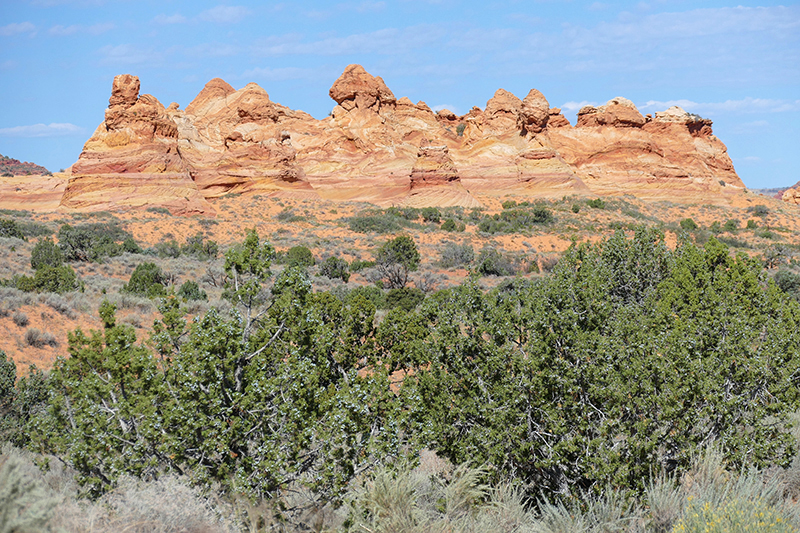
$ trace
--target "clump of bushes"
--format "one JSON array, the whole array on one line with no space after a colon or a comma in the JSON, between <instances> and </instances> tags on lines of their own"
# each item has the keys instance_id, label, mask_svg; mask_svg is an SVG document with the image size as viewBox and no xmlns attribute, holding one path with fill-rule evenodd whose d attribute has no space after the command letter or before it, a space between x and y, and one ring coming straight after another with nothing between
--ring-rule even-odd
<instances>
[{"instance_id":1,"label":"clump of bushes","mask_svg":"<svg viewBox=\"0 0 800 533\"><path fill-rule=\"evenodd\" d=\"M464 266L467 266L473 262L475 255L473 248L469 243L459 244L450 242L446 244L442 250L439 264L444 268L456 268Z\"/></svg>"},{"instance_id":2,"label":"clump of bushes","mask_svg":"<svg viewBox=\"0 0 800 533\"><path fill-rule=\"evenodd\" d=\"M101 262L104 258L116 256L125 252L140 253L141 251L130 233L121 228L117 223L102 222L86 224L74 227L68 224L62 225L58 233L58 245L62 252L66 261Z\"/></svg>"},{"instance_id":3,"label":"clump of bushes","mask_svg":"<svg viewBox=\"0 0 800 533\"><path fill-rule=\"evenodd\" d=\"M346 283L349 281L350 275L350 267L345 260L334 256L330 256L320 265L320 275L333 279L340 279Z\"/></svg>"},{"instance_id":4,"label":"clump of bushes","mask_svg":"<svg viewBox=\"0 0 800 533\"><path fill-rule=\"evenodd\" d=\"M490 216L485 216L479 221L478 226L479 231L492 234L497 233L514 233L529 229L535 225L543 225L553 223L554 217L550 210L544 205L538 205L532 206L520 204L521 207L518 207L505 209L500 213Z\"/></svg>"},{"instance_id":5,"label":"clump of bushes","mask_svg":"<svg viewBox=\"0 0 800 533\"><path fill-rule=\"evenodd\" d=\"M139 263L131 275L129 282L120 289L120 292L130 294L152 298L165 296L166 292L166 287L168 284L168 278L159 266L151 262Z\"/></svg>"},{"instance_id":6,"label":"clump of bushes","mask_svg":"<svg viewBox=\"0 0 800 533\"><path fill-rule=\"evenodd\" d=\"M699 227L695 221L691 218L686 218L679 221L680 228L686 231L696 231Z\"/></svg>"}]
</instances>

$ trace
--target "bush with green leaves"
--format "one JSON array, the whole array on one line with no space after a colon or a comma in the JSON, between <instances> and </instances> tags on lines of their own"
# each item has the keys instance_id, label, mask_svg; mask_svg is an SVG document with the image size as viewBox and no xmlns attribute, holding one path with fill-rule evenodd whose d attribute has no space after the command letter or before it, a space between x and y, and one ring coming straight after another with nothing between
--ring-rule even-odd
<instances>
[{"instance_id":1,"label":"bush with green leaves","mask_svg":"<svg viewBox=\"0 0 800 533\"><path fill-rule=\"evenodd\" d=\"M219 255L219 246L214 240L206 240L202 233L199 233L194 236L187 239L185 244L181 247L181 251L184 255L188 255L194 257L199 260L206 261L214 259Z\"/></svg>"},{"instance_id":2,"label":"bush with green leaves","mask_svg":"<svg viewBox=\"0 0 800 533\"><path fill-rule=\"evenodd\" d=\"M587 206L597 209L605 209L606 205L606 202L601 198L597 198L595 199L591 199L586 201Z\"/></svg>"},{"instance_id":3,"label":"bush with green leaves","mask_svg":"<svg viewBox=\"0 0 800 533\"><path fill-rule=\"evenodd\" d=\"M554 217L551 211L544 205L531 205L524 203L516 207L508 208L492 216L486 216L481 219L478 224L478 228L481 232L493 234L494 233L515 233L529 229L536 225L550 224L554 221Z\"/></svg>"},{"instance_id":4,"label":"bush with green leaves","mask_svg":"<svg viewBox=\"0 0 800 533\"><path fill-rule=\"evenodd\" d=\"M735 232L739 227L739 221L738 221L734 219L729 219L724 223L723 228L723 230L727 232Z\"/></svg>"},{"instance_id":5,"label":"bush with green leaves","mask_svg":"<svg viewBox=\"0 0 800 533\"><path fill-rule=\"evenodd\" d=\"M290 248L285 255L284 262L290 267L294 266L307 267L314 266L316 262L312 252L305 246L300 245Z\"/></svg>"},{"instance_id":6,"label":"bush with green leaves","mask_svg":"<svg viewBox=\"0 0 800 533\"><path fill-rule=\"evenodd\" d=\"M420 210L420 214L424 222L439 223L441 215L440 211L434 207L425 207Z\"/></svg>"},{"instance_id":7,"label":"bush with green leaves","mask_svg":"<svg viewBox=\"0 0 800 533\"><path fill-rule=\"evenodd\" d=\"M348 224L351 231L359 233L372 233L383 234L396 232L403 228L401 224L394 216L384 214L377 214L373 215L361 215L352 217L348 220Z\"/></svg>"},{"instance_id":8,"label":"bush with green leaves","mask_svg":"<svg viewBox=\"0 0 800 533\"><path fill-rule=\"evenodd\" d=\"M153 250L158 257L165 258L176 258L181 257L182 249L178 242L174 239L169 239L169 240L158 242L153 248Z\"/></svg>"},{"instance_id":9,"label":"bush with green leaves","mask_svg":"<svg viewBox=\"0 0 800 533\"><path fill-rule=\"evenodd\" d=\"M695 221L691 218L684 218L679 223L680 228L686 231L696 231L699 227Z\"/></svg>"},{"instance_id":10,"label":"bush with green leaves","mask_svg":"<svg viewBox=\"0 0 800 533\"><path fill-rule=\"evenodd\" d=\"M114 223L91 223L73 227L68 224L62 225L57 235L58 243L66 261L98 262L103 260L103 258L116 256L126 251L123 247L123 243L133 239L132 235ZM127 243L127 248L131 249L131 243Z\"/></svg>"},{"instance_id":11,"label":"bush with green leaves","mask_svg":"<svg viewBox=\"0 0 800 533\"><path fill-rule=\"evenodd\" d=\"M188 280L180 286L177 295L187 301L208 301L208 294L200 288L197 282L192 280Z\"/></svg>"},{"instance_id":12,"label":"bush with green leaves","mask_svg":"<svg viewBox=\"0 0 800 533\"><path fill-rule=\"evenodd\" d=\"M150 262L144 262L137 265L128 282L119 291L123 293L133 294L150 298L165 296L168 279L160 267L154 263Z\"/></svg>"},{"instance_id":13,"label":"bush with green leaves","mask_svg":"<svg viewBox=\"0 0 800 533\"><path fill-rule=\"evenodd\" d=\"M64 264L64 256L59 247L49 238L39 240L32 250L30 263L34 271L44 266L59 267Z\"/></svg>"},{"instance_id":14,"label":"bush with green leaves","mask_svg":"<svg viewBox=\"0 0 800 533\"><path fill-rule=\"evenodd\" d=\"M460 222L456 222L453 218L448 218L444 220L441 226L441 230L449 232L463 232L466 228L465 224Z\"/></svg>"},{"instance_id":15,"label":"bush with green leaves","mask_svg":"<svg viewBox=\"0 0 800 533\"><path fill-rule=\"evenodd\" d=\"M82 285L78 279L76 273L72 267L68 265L63 265L55 267L46 264L42 264L37 268L33 277L23 276L18 276L13 279L14 284L17 289L26 292L49 292L61 294L81 289Z\"/></svg>"},{"instance_id":16,"label":"bush with green leaves","mask_svg":"<svg viewBox=\"0 0 800 533\"><path fill-rule=\"evenodd\" d=\"M388 288L402 288L408 283L409 273L418 269L421 258L415 242L409 234L402 234L384 243L376 254L376 267L386 281Z\"/></svg>"},{"instance_id":17,"label":"bush with green leaves","mask_svg":"<svg viewBox=\"0 0 800 533\"><path fill-rule=\"evenodd\" d=\"M329 256L320 266L320 275L325 276L331 279L340 279L346 283L349 281L350 275L350 265L343 259L333 256Z\"/></svg>"},{"instance_id":18,"label":"bush with green leaves","mask_svg":"<svg viewBox=\"0 0 800 533\"><path fill-rule=\"evenodd\" d=\"M418 288L404 287L391 289L386 294L384 304L385 309L394 309L398 308L406 311L410 311L414 309L424 300L425 296L424 292Z\"/></svg>"},{"instance_id":19,"label":"bush with green leaves","mask_svg":"<svg viewBox=\"0 0 800 533\"><path fill-rule=\"evenodd\" d=\"M491 247L481 250L477 259L477 270L481 275L500 276L509 276L514 275L516 270L513 264L496 249Z\"/></svg>"},{"instance_id":20,"label":"bush with green leaves","mask_svg":"<svg viewBox=\"0 0 800 533\"><path fill-rule=\"evenodd\" d=\"M758 228L758 224L755 220L751 219L748 219L746 225L746 229L751 230L757 229Z\"/></svg>"},{"instance_id":21,"label":"bush with green leaves","mask_svg":"<svg viewBox=\"0 0 800 533\"><path fill-rule=\"evenodd\" d=\"M0 237L4 237L17 238L23 240L27 240L19 225L16 221L9 219L0 219Z\"/></svg>"}]
</instances>

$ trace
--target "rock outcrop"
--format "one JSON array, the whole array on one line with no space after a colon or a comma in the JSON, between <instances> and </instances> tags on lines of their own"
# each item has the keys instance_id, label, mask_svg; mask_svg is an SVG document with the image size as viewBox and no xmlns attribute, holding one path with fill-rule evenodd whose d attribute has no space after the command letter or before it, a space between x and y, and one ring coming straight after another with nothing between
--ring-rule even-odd
<instances>
[{"instance_id":1,"label":"rock outcrop","mask_svg":"<svg viewBox=\"0 0 800 533\"><path fill-rule=\"evenodd\" d=\"M534 88L522 99L500 88L482 108L474 107L462 116L446 109L435 113L425 102L395 96L382 78L373 76L359 65L349 65L328 91L335 104L329 117L320 120L272 101L265 90L253 83L237 90L219 78L210 80L184 111L175 102L166 108L153 96L139 94L139 79L131 75L116 76L105 119L85 145L60 202L63 209L98 209L159 205L181 213L213 213L212 199L232 193L255 193L282 196L366 201L380 204L480 206L480 196L560 197L566 194L632 194L643 197L677 199L718 198L744 189L723 144L713 135L711 122L676 107L644 117L628 99L616 97L600 107L586 106L579 111L575 127Z\"/></svg>"},{"instance_id":2,"label":"rock outcrop","mask_svg":"<svg viewBox=\"0 0 800 533\"><path fill-rule=\"evenodd\" d=\"M192 179L178 151L178 128L163 105L152 95L139 95L139 80L134 76L123 75L115 77L104 121L86 143L78 160L72 167L71 175L60 203L62 208L92 211L131 207L166 207L177 214L213 214L214 210L205 200Z\"/></svg>"}]
</instances>

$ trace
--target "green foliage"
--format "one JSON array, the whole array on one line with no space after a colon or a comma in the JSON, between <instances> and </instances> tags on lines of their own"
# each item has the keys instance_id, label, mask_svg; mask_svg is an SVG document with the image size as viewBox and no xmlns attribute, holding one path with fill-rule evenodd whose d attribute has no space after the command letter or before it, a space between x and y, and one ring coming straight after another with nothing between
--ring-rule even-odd
<instances>
[{"instance_id":1,"label":"green foliage","mask_svg":"<svg viewBox=\"0 0 800 533\"><path fill-rule=\"evenodd\" d=\"M433 207L425 207L420 210L420 214L424 222L430 222L439 224L440 220L441 214L437 208Z\"/></svg>"},{"instance_id":2,"label":"green foliage","mask_svg":"<svg viewBox=\"0 0 800 533\"><path fill-rule=\"evenodd\" d=\"M358 300L363 300L377 309L381 309L386 308L385 302L386 298L385 293L375 286L358 286L347 293L347 294L344 300L347 305L351 305Z\"/></svg>"},{"instance_id":3,"label":"green foliage","mask_svg":"<svg viewBox=\"0 0 800 533\"><path fill-rule=\"evenodd\" d=\"M571 208L571 211L576 214L580 212L581 207L580 204L576 203L574 203Z\"/></svg>"},{"instance_id":4,"label":"green foliage","mask_svg":"<svg viewBox=\"0 0 800 533\"><path fill-rule=\"evenodd\" d=\"M518 207L512 207L505 209L500 213L490 216L483 217L478 224L478 228L481 232L488 233L517 233L526 229L530 229L532 226L552 223L554 218L548 207L541 205L530 206L526 202ZM511 202L506 204L511 206Z\"/></svg>"},{"instance_id":5,"label":"green foliage","mask_svg":"<svg viewBox=\"0 0 800 533\"><path fill-rule=\"evenodd\" d=\"M515 274L515 268L499 251L493 248L484 248L479 254L477 261L477 271L483 275L500 276L510 276Z\"/></svg>"},{"instance_id":6,"label":"green foliage","mask_svg":"<svg viewBox=\"0 0 800 533\"><path fill-rule=\"evenodd\" d=\"M348 283L350 276L350 267L346 260L333 256L329 256L320 266L320 275L325 276L331 279L341 279L343 282Z\"/></svg>"},{"instance_id":7,"label":"green foliage","mask_svg":"<svg viewBox=\"0 0 800 533\"><path fill-rule=\"evenodd\" d=\"M376 255L376 267L386 280L389 288L404 288L408 281L409 273L417 270L421 257L413 239L410 235L404 234L388 241L381 246Z\"/></svg>"},{"instance_id":8,"label":"green foliage","mask_svg":"<svg viewBox=\"0 0 800 533\"><path fill-rule=\"evenodd\" d=\"M717 221L714 221L709 228L709 229L712 233L716 235L722 232L722 228L721 224Z\"/></svg>"},{"instance_id":9,"label":"green foliage","mask_svg":"<svg viewBox=\"0 0 800 533\"><path fill-rule=\"evenodd\" d=\"M128 282L119 290L122 292L152 298L164 296L166 292L166 287L168 283L166 275L158 265L150 262L145 262L137 265Z\"/></svg>"},{"instance_id":10,"label":"green foliage","mask_svg":"<svg viewBox=\"0 0 800 533\"><path fill-rule=\"evenodd\" d=\"M351 231L359 233L374 233L381 234L392 233L400 230L402 226L393 216L387 215L364 215L352 217L348 220L348 224Z\"/></svg>"},{"instance_id":11,"label":"green foliage","mask_svg":"<svg viewBox=\"0 0 800 533\"><path fill-rule=\"evenodd\" d=\"M219 252L218 244L214 241L210 240L206 241L202 233L199 233L194 236L187 239L181 251L184 255L188 255L197 258L195 259L206 261L214 259L218 256Z\"/></svg>"},{"instance_id":12,"label":"green foliage","mask_svg":"<svg viewBox=\"0 0 800 533\"><path fill-rule=\"evenodd\" d=\"M738 229L739 225L739 221L738 221L734 219L728 219L723 226L723 230L727 232L734 232Z\"/></svg>"},{"instance_id":13,"label":"green foliage","mask_svg":"<svg viewBox=\"0 0 800 533\"><path fill-rule=\"evenodd\" d=\"M200 289L199 285L194 280L188 280L180 286L177 295L187 301L208 301L208 296L206 292Z\"/></svg>"},{"instance_id":14,"label":"green foliage","mask_svg":"<svg viewBox=\"0 0 800 533\"><path fill-rule=\"evenodd\" d=\"M441 230L449 232L463 232L466 228L465 224L461 223L457 223L453 218L448 218L444 220L441 226Z\"/></svg>"},{"instance_id":15,"label":"green foliage","mask_svg":"<svg viewBox=\"0 0 800 533\"><path fill-rule=\"evenodd\" d=\"M459 123L457 127L456 128L456 132L459 137L463 136L464 131L466 127L466 124L464 123Z\"/></svg>"},{"instance_id":16,"label":"green foliage","mask_svg":"<svg viewBox=\"0 0 800 533\"><path fill-rule=\"evenodd\" d=\"M316 262L312 253L306 246L296 246L291 248L286 252L285 263L290 267L296 266L303 267L307 267L314 266Z\"/></svg>"},{"instance_id":17,"label":"green foliage","mask_svg":"<svg viewBox=\"0 0 800 533\"><path fill-rule=\"evenodd\" d=\"M27 240L21 229L16 221L8 219L0 219L0 237L8 237L17 238L23 240Z\"/></svg>"},{"instance_id":18,"label":"green foliage","mask_svg":"<svg viewBox=\"0 0 800 533\"><path fill-rule=\"evenodd\" d=\"M606 205L606 202L601 198L597 198L595 199L591 199L586 201L587 206L597 209L605 209Z\"/></svg>"},{"instance_id":19,"label":"green foliage","mask_svg":"<svg viewBox=\"0 0 800 533\"><path fill-rule=\"evenodd\" d=\"M400 308L406 311L411 311L417 307L424 299L425 295L423 291L417 288L402 287L398 288L390 289L386 295L384 304L385 308L390 309Z\"/></svg>"},{"instance_id":20,"label":"green foliage","mask_svg":"<svg viewBox=\"0 0 800 533\"><path fill-rule=\"evenodd\" d=\"M578 490L600 490L608 484L642 490L645 481L665 468L685 469L693 456L710 438L723 444L726 458L734 465L785 464L792 451L792 440L786 431L786 415L798 405L798 393L787 378L799 369L796 357L800 308L773 288L764 286L759 262L746 256L730 257L726 248L713 238L702 249L684 241L674 252L667 250L659 233L640 229L632 240L620 233L598 246L576 246L566 253L550 277L518 289L484 294L471 284L438 293L424 301L420 315L427 319L418 327L398 333L405 348L387 346L394 364L415 366L415 373L402 384L407 393L419 399L412 406L417 431L428 436L426 443L457 464L473 460L557 493Z\"/></svg>"},{"instance_id":21,"label":"green foliage","mask_svg":"<svg viewBox=\"0 0 800 533\"><path fill-rule=\"evenodd\" d=\"M688 231L695 231L700 227L696 223L692 218L684 218L679 223L681 229Z\"/></svg>"},{"instance_id":22,"label":"green foliage","mask_svg":"<svg viewBox=\"0 0 800 533\"><path fill-rule=\"evenodd\" d=\"M181 247L177 241L173 239L168 239L170 240L162 241L156 244L153 249L158 257L165 258L165 257L176 258L180 257L182 251Z\"/></svg>"},{"instance_id":23,"label":"green foliage","mask_svg":"<svg viewBox=\"0 0 800 533\"><path fill-rule=\"evenodd\" d=\"M751 230L758 228L758 225L756 221L751 219L748 219L746 225L746 229Z\"/></svg>"},{"instance_id":24,"label":"green foliage","mask_svg":"<svg viewBox=\"0 0 800 533\"><path fill-rule=\"evenodd\" d=\"M37 270L43 266L60 267L64 262L64 256L59 247L49 238L39 240L32 250L31 255L31 265L34 270Z\"/></svg>"},{"instance_id":25,"label":"green foliage","mask_svg":"<svg viewBox=\"0 0 800 533\"><path fill-rule=\"evenodd\" d=\"M782 269L777 272L774 277L774 281L781 290L790 295L796 298L800 297L800 274L789 270Z\"/></svg>"},{"instance_id":26,"label":"green foliage","mask_svg":"<svg viewBox=\"0 0 800 533\"><path fill-rule=\"evenodd\" d=\"M762 218L766 217L769 213L769 208L764 205L758 205L752 206L747 208L747 212Z\"/></svg>"},{"instance_id":27,"label":"green foliage","mask_svg":"<svg viewBox=\"0 0 800 533\"><path fill-rule=\"evenodd\" d=\"M104 258L119 255L123 252L123 242L132 239L131 235L114 223L93 223L74 227L68 224L62 225L58 233L58 243L66 261L99 262Z\"/></svg>"},{"instance_id":28,"label":"green foliage","mask_svg":"<svg viewBox=\"0 0 800 533\"><path fill-rule=\"evenodd\" d=\"M68 265L63 265L55 267L45 264L41 264L37 269L33 277L19 276L14 278L14 282L17 289L26 292L50 292L60 294L80 289L81 285L73 268Z\"/></svg>"},{"instance_id":29,"label":"green foliage","mask_svg":"<svg viewBox=\"0 0 800 533\"><path fill-rule=\"evenodd\" d=\"M354 273L362 270L366 268L370 268L375 266L375 262L366 260L358 260L356 259L351 262L349 267L350 271Z\"/></svg>"}]
</instances>

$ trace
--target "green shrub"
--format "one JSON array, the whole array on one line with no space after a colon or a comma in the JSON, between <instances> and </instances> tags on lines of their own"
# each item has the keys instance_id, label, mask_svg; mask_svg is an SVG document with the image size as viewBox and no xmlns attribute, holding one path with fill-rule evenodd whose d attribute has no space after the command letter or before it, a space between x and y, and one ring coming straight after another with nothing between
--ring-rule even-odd
<instances>
[{"instance_id":1,"label":"green shrub","mask_svg":"<svg viewBox=\"0 0 800 533\"><path fill-rule=\"evenodd\" d=\"M196 258L196 259L205 261L215 259L219 253L219 245L214 241L210 240L206 241L203 234L199 233L194 236L189 238L181 249L182 253Z\"/></svg>"},{"instance_id":2,"label":"green shrub","mask_svg":"<svg viewBox=\"0 0 800 533\"><path fill-rule=\"evenodd\" d=\"M758 228L758 225L755 220L749 219L748 220L746 224L746 229L751 230Z\"/></svg>"},{"instance_id":3,"label":"green shrub","mask_svg":"<svg viewBox=\"0 0 800 533\"><path fill-rule=\"evenodd\" d=\"M464 123L459 123L457 127L456 128L456 132L459 137L463 136L464 131L466 127L466 124Z\"/></svg>"},{"instance_id":4,"label":"green shrub","mask_svg":"<svg viewBox=\"0 0 800 533\"><path fill-rule=\"evenodd\" d=\"M691 218L684 218L679 223L681 229L688 231L694 231L698 229L698 226L695 221Z\"/></svg>"},{"instance_id":5,"label":"green shrub","mask_svg":"<svg viewBox=\"0 0 800 533\"><path fill-rule=\"evenodd\" d=\"M24 234L16 221L7 219L0 219L0 237L8 237L17 238L23 240L27 240Z\"/></svg>"},{"instance_id":6,"label":"green shrub","mask_svg":"<svg viewBox=\"0 0 800 533\"><path fill-rule=\"evenodd\" d=\"M391 233L399 231L402 227L394 217L386 215L367 215L351 217L348 222L351 231L359 233L373 233L382 234Z\"/></svg>"},{"instance_id":7,"label":"green shrub","mask_svg":"<svg viewBox=\"0 0 800 533\"><path fill-rule=\"evenodd\" d=\"M428 207L421 209L420 213L424 222L439 223L441 215L438 209L434 207Z\"/></svg>"},{"instance_id":8,"label":"green shrub","mask_svg":"<svg viewBox=\"0 0 800 533\"><path fill-rule=\"evenodd\" d=\"M776 284L780 289L788 294L795 295L800 295L800 274L787 270L782 269L777 272L774 277L774 280Z\"/></svg>"},{"instance_id":9,"label":"green shrub","mask_svg":"<svg viewBox=\"0 0 800 533\"><path fill-rule=\"evenodd\" d=\"M353 273L358 272L366 268L370 268L375 266L375 261L363 260L355 259L350 263L349 270Z\"/></svg>"},{"instance_id":10,"label":"green shrub","mask_svg":"<svg viewBox=\"0 0 800 533\"><path fill-rule=\"evenodd\" d=\"M449 232L464 231L466 225L458 223L452 218L448 218L441 224L441 230Z\"/></svg>"},{"instance_id":11,"label":"green shrub","mask_svg":"<svg viewBox=\"0 0 800 533\"><path fill-rule=\"evenodd\" d=\"M43 332L37 328L31 328L26 331L25 338L25 342L30 346L37 348L42 348L45 346L49 346L54 347L58 346L58 342L52 334L48 332Z\"/></svg>"},{"instance_id":12,"label":"green shrub","mask_svg":"<svg viewBox=\"0 0 800 533\"><path fill-rule=\"evenodd\" d=\"M714 234L718 234L722 232L722 228L721 224L717 221L714 221L709 228L710 232Z\"/></svg>"},{"instance_id":13,"label":"green shrub","mask_svg":"<svg viewBox=\"0 0 800 533\"><path fill-rule=\"evenodd\" d=\"M76 274L72 267L68 265L63 265L56 267L45 265L41 265L36 271L33 277L21 276L15 278L14 283L18 289L24 292L43 292L62 293L77 290L81 287Z\"/></svg>"},{"instance_id":14,"label":"green shrub","mask_svg":"<svg viewBox=\"0 0 800 533\"><path fill-rule=\"evenodd\" d=\"M116 223L93 223L74 227L68 224L62 225L58 233L58 244L62 251L66 261L76 261L91 262L100 261L104 258L119 255L123 252L123 242L132 238L131 234L121 228Z\"/></svg>"},{"instance_id":15,"label":"green shrub","mask_svg":"<svg viewBox=\"0 0 800 533\"><path fill-rule=\"evenodd\" d=\"M60 248L49 238L39 240L32 250L31 255L31 266L35 271L43 266L58 267L64 263L64 256Z\"/></svg>"},{"instance_id":16,"label":"green shrub","mask_svg":"<svg viewBox=\"0 0 800 533\"><path fill-rule=\"evenodd\" d=\"M417 288L403 287L399 288L390 289L386 295L384 306L387 309L391 309L400 308L406 311L410 311L417 307L425 298L424 292Z\"/></svg>"},{"instance_id":17,"label":"green shrub","mask_svg":"<svg viewBox=\"0 0 800 533\"><path fill-rule=\"evenodd\" d=\"M727 232L734 232L738 229L739 225L738 221L734 219L728 219L723 226L723 229Z\"/></svg>"},{"instance_id":18,"label":"green shrub","mask_svg":"<svg viewBox=\"0 0 800 533\"><path fill-rule=\"evenodd\" d=\"M164 258L168 257L173 258L179 258L182 252L181 247L175 239L169 239L171 240L163 241L158 243L154 246L154 250L158 256Z\"/></svg>"},{"instance_id":19,"label":"green shrub","mask_svg":"<svg viewBox=\"0 0 800 533\"><path fill-rule=\"evenodd\" d=\"M421 257L412 236L404 234L388 241L379 249L376 255L376 267L387 282L389 288L404 288L408 280L409 273L418 269Z\"/></svg>"},{"instance_id":20,"label":"green shrub","mask_svg":"<svg viewBox=\"0 0 800 533\"><path fill-rule=\"evenodd\" d=\"M188 280L180 286L177 295L187 301L207 301L208 297L205 291L201 290L197 282L190 280Z\"/></svg>"},{"instance_id":21,"label":"green shrub","mask_svg":"<svg viewBox=\"0 0 800 533\"><path fill-rule=\"evenodd\" d=\"M586 204L590 207L592 208L599 209L605 209L606 205L606 202L601 198L595 198L597 199L593 199L587 200Z\"/></svg>"},{"instance_id":22,"label":"green shrub","mask_svg":"<svg viewBox=\"0 0 800 533\"><path fill-rule=\"evenodd\" d=\"M290 267L296 266L305 267L309 267L315 265L315 259L311 251L306 246L296 246L291 248L286 252L285 259L286 264Z\"/></svg>"},{"instance_id":23,"label":"green shrub","mask_svg":"<svg viewBox=\"0 0 800 533\"><path fill-rule=\"evenodd\" d=\"M166 292L167 279L162 270L158 265L150 262L145 262L138 265L131 275L129 282L120 289L120 292L142 296L150 298L164 296Z\"/></svg>"},{"instance_id":24,"label":"green shrub","mask_svg":"<svg viewBox=\"0 0 800 533\"><path fill-rule=\"evenodd\" d=\"M574 203L571 208L571 211L576 214L580 212L581 207L580 204L576 203Z\"/></svg>"},{"instance_id":25,"label":"green shrub","mask_svg":"<svg viewBox=\"0 0 800 533\"><path fill-rule=\"evenodd\" d=\"M758 205L752 206L747 208L747 212L752 213L756 216L763 218L769 214L769 209L764 205Z\"/></svg>"},{"instance_id":26,"label":"green shrub","mask_svg":"<svg viewBox=\"0 0 800 533\"><path fill-rule=\"evenodd\" d=\"M353 303L358 296L362 297L373 304L377 308L384 308L386 296L382 290L374 286L359 286L348 292L345 298L345 302L348 306Z\"/></svg>"},{"instance_id":27,"label":"green shrub","mask_svg":"<svg viewBox=\"0 0 800 533\"><path fill-rule=\"evenodd\" d=\"M500 276L507 276L514 275L515 271L514 267L500 252L493 248L484 248L480 253L477 260L478 264L477 271L483 275Z\"/></svg>"},{"instance_id":28,"label":"green shrub","mask_svg":"<svg viewBox=\"0 0 800 533\"><path fill-rule=\"evenodd\" d=\"M343 259L334 256L330 256L324 261L320 267L320 275L325 276L331 279L340 279L346 283L349 281L350 274L349 270L350 270L348 263Z\"/></svg>"}]
</instances>

